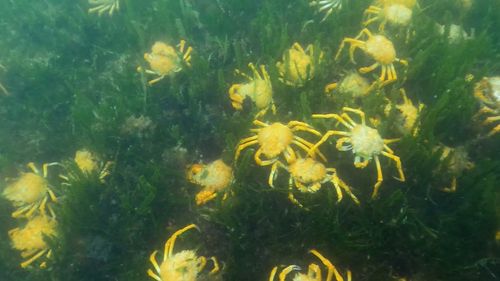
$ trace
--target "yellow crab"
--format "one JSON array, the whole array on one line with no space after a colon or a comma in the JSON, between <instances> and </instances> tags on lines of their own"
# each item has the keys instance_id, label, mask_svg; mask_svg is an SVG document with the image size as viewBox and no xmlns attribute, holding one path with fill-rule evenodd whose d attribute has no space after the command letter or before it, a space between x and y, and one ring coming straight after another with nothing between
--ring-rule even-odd
<instances>
[{"instance_id":1,"label":"yellow crab","mask_svg":"<svg viewBox=\"0 0 500 281\"><path fill-rule=\"evenodd\" d=\"M339 151L345 151L352 150L355 156L354 165L358 168L365 168L369 163L374 158L377 170L377 180L374 187L372 198L375 198L378 194L378 190L383 181L383 177L379 157L380 154L395 161L399 176L398 180L405 181L405 177L403 171L401 162L399 157L395 155L393 151L387 145L395 140L383 139L377 130L366 125L364 112L360 110L347 107L344 107L342 115L334 114L313 114L312 118L333 118L350 130L348 131L343 131L331 130L327 131L319 142L315 144L311 151L313 156L315 151L322 143L327 141L330 136L335 135L343 136L336 141L336 146ZM361 124L354 122L348 114L348 112L354 113L359 115L361 119Z\"/></svg>"},{"instance_id":2,"label":"yellow crab","mask_svg":"<svg viewBox=\"0 0 500 281\"><path fill-rule=\"evenodd\" d=\"M318 7L318 12L322 12L326 11L325 15L321 21L323 21L327 19L334 11L337 11L341 9L343 0L310 0L310 6L314 7Z\"/></svg>"},{"instance_id":3,"label":"yellow crab","mask_svg":"<svg viewBox=\"0 0 500 281\"><path fill-rule=\"evenodd\" d=\"M269 180L269 185L272 186L272 176L275 172L279 164L279 156L283 155L287 163L293 163L296 159L296 154L291 145L293 144L307 152L313 147L312 143L294 134L299 131L303 131L308 132L317 136L322 136L319 132L306 123L298 121L291 121L286 125L278 122L271 124L265 123L254 119L253 124L261 128L251 129L256 135L242 139L238 144L235 154L235 162L236 162L242 150L250 146L259 144L259 147L255 153L254 158L258 165L263 166L272 165ZM326 161L325 157L321 153L317 153L321 158ZM263 155L265 159L260 159Z\"/></svg>"},{"instance_id":4,"label":"yellow crab","mask_svg":"<svg viewBox=\"0 0 500 281\"><path fill-rule=\"evenodd\" d=\"M443 145L439 145L434 148L434 152L439 152L440 154L441 165L439 168L440 170L445 169L452 177L451 183L449 187L445 187L440 190L447 192L455 192L457 187L457 176L462 175L465 170L469 170L475 167L474 163L470 161L468 154L464 146L459 146L454 148Z\"/></svg>"},{"instance_id":5,"label":"yellow crab","mask_svg":"<svg viewBox=\"0 0 500 281\"><path fill-rule=\"evenodd\" d=\"M276 108L273 102L273 91L271 81L269 75L266 70L264 65L260 65L261 76L253 63L249 63L248 66L251 69L253 76L248 75L236 69L235 72L240 75L246 78L248 82L244 84L233 84L229 90L229 95L233 107L238 110L242 110L242 105L246 97L250 98L255 103L256 107L260 110L256 116L256 118L265 114L270 107L273 113L276 113Z\"/></svg>"},{"instance_id":6,"label":"yellow crab","mask_svg":"<svg viewBox=\"0 0 500 281\"><path fill-rule=\"evenodd\" d=\"M317 65L322 62L323 56L323 52L315 53L314 46L310 43L305 50L302 47L299 43L295 42L290 49L286 50L283 56L283 61L276 63L280 76L279 80L288 85L298 87L302 86L306 82L310 80L314 77Z\"/></svg>"},{"instance_id":7,"label":"yellow crab","mask_svg":"<svg viewBox=\"0 0 500 281\"><path fill-rule=\"evenodd\" d=\"M43 215L38 215L29 219L24 227L20 228L14 228L8 232L13 248L20 251L22 256L25 260L20 265L24 268L28 266L36 260L43 256L50 257L52 252L51 250L45 241L44 236L57 236L56 229L57 223L54 218ZM45 261L40 264L42 268L46 266Z\"/></svg>"},{"instance_id":8,"label":"yellow crab","mask_svg":"<svg viewBox=\"0 0 500 281\"><path fill-rule=\"evenodd\" d=\"M287 170L290 174L289 183L289 189L290 191L288 197L292 202L300 207L304 207L294 196L292 192L294 186L300 191L304 193L315 193L321 188L323 183L331 182L336 190L338 200L337 203L341 201L343 197L342 190L350 196L356 204L360 204L357 198L352 192L349 186L338 177L335 168L326 168L324 164L310 157L305 158L299 158L295 161L287 165L280 163L280 166ZM271 177L273 180L276 174L272 174Z\"/></svg>"},{"instance_id":9,"label":"yellow crab","mask_svg":"<svg viewBox=\"0 0 500 281\"><path fill-rule=\"evenodd\" d=\"M224 163L222 159L219 159L207 164L194 164L188 167L186 174L187 179L194 184L200 185L202 189L196 196L196 205L202 205L215 198L220 192L224 192L223 200L226 199L229 193L228 189L233 180L233 175L232 168Z\"/></svg>"},{"instance_id":10,"label":"yellow crab","mask_svg":"<svg viewBox=\"0 0 500 281\"><path fill-rule=\"evenodd\" d=\"M99 173L99 178L103 183L105 178L110 174L109 168L113 163L109 161L104 164L92 153L89 151L84 149L76 151L74 159L75 162L81 171L86 174Z\"/></svg>"},{"instance_id":11,"label":"yellow crab","mask_svg":"<svg viewBox=\"0 0 500 281\"><path fill-rule=\"evenodd\" d=\"M378 67L381 67L381 73L379 79L381 86L388 84L397 80L397 76L393 62L398 62L406 66L408 65L407 61L397 58L395 49L393 43L386 37L382 35L373 35L369 30L365 28L354 38L344 38L336 55L335 59L338 60L343 49L346 43L350 43L349 55L352 62L355 63L354 58L354 52L356 48L359 48L375 60L375 63L370 66L359 68L360 73L367 73L372 71ZM359 40L366 34L367 40L365 41Z\"/></svg>"},{"instance_id":12,"label":"yellow crab","mask_svg":"<svg viewBox=\"0 0 500 281\"><path fill-rule=\"evenodd\" d=\"M333 264L316 250L313 250L308 251L313 255L319 259L327 269L326 277L324 280L322 277L322 273L320 267L315 263L311 263L308 267L307 273L296 273L293 278L293 281L331 281L334 276L336 281L345 281L344 277L341 275ZM279 281L285 281L287 276L293 271L302 269L296 265L289 265L282 270L279 275ZM270 274L269 281L274 281L278 270L277 266L272 269ZM352 275L350 270L348 270L346 276L347 281L352 281Z\"/></svg>"},{"instance_id":13,"label":"yellow crab","mask_svg":"<svg viewBox=\"0 0 500 281\"><path fill-rule=\"evenodd\" d=\"M38 209L42 215L46 214L46 207L53 217L55 215L49 203L49 199L53 202L57 202L57 199L54 193L49 186L47 179L48 171L48 166L57 165L58 163L43 164L41 173L33 162L26 164L32 172L22 173L20 177L6 187L2 194L6 199L12 202L17 209L12 214L13 218L24 217L30 218Z\"/></svg>"},{"instance_id":14,"label":"yellow crab","mask_svg":"<svg viewBox=\"0 0 500 281\"><path fill-rule=\"evenodd\" d=\"M148 269L147 274L154 279L158 281L193 281L202 280L199 276L205 267L206 265L206 257L202 256L198 256L194 250L185 250L175 253L174 254L173 250L177 237L189 230L197 227L196 225L192 224L177 231L166 241L163 257L161 264L158 264L156 257L158 251L153 252L150 257L150 261L154 268L154 272L152 269ZM214 263L214 268L207 274L212 275L219 271L219 266L216 257L210 257L210 260Z\"/></svg>"},{"instance_id":15,"label":"yellow crab","mask_svg":"<svg viewBox=\"0 0 500 281\"><path fill-rule=\"evenodd\" d=\"M328 93L332 91L337 90L339 93L348 95L354 98L364 97L370 93L374 85L370 85L366 78L363 77L356 72L351 72L344 77L341 81L337 83L337 82L326 85L325 89L325 93Z\"/></svg>"},{"instance_id":16,"label":"yellow crab","mask_svg":"<svg viewBox=\"0 0 500 281\"><path fill-rule=\"evenodd\" d=\"M406 135L410 134L414 136L418 135L419 128L419 124L417 124L418 119L421 112L425 105L421 103L418 104L418 108L414 105L412 101L408 98L404 89L400 89L400 93L404 102L395 106L398 111L399 115L399 119L397 124L397 128L404 134ZM388 115L392 109L392 101L388 100L389 102L385 109L386 115Z\"/></svg>"},{"instance_id":17,"label":"yellow crab","mask_svg":"<svg viewBox=\"0 0 500 281\"><path fill-rule=\"evenodd\" d=\"M88 2L90 6L92 6L93 7L89 8L88 13L96 13L100 16L104 13L108 12L109 15L112 16L114 12L119 10L120 6L120 0L89 0Z\"/></svg>"},{"instance_id":18,"label":"yellow crab","mask_svg":"<svg viewBox=\"0 0 500 281\"><path fill-rule=\"evenodd\" d=\"M367 26L374 22L379 21L380 23L379 27L379 31L384 31L386 23L388 23L394 26L408 26L411 20L414 6L417 4L415 0L378 0L375 4L370 6L366 9L364 13L365 19L363 23L364 26Z\"/></svg>"},{"instance_id":19,"label":"yellow crab","mask_svg":"<svg viewBox=\"0 0 500 281\"><path fill-rule=\"evenodd\" d=\"M163 42L159 41L154 43L151 53L144 53L144 59L149 63L150 69L143 70L140 66L137 71L144 71L145 73L154 75L159 77L147 82L151 85L161 80L167 76L171 75L180 71L183 69L183 64L190 66L192 47L186 47L186 41L181 39L178 46L178 51L173 47Z\"/></svg>"},{"instance_id":20,"label":"yellow crab","mask_svg":"<svg viewBox=\"0 0 500 281\"><path fill-rule=\"evenodd\" d=\"M500 119L500 76L496 76L494 77L485 77L475 85L474 92L475 97L481 103L481 107L478 114L486 114L493 115L486 118L483 124L499 123ZM488 134L488 136L491 136L499 132L500 132L500 124L497 124Z\"/></svg>"}]
</instances>

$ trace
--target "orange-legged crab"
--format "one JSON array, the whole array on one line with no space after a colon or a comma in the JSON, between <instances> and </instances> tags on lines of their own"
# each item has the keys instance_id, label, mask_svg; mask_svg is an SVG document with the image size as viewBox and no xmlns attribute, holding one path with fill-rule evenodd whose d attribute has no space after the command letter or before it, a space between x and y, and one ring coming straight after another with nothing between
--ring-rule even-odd
<instances>
[{"instance_id":1,"label":"orange-legged crab","mask_svg":"<svg viewBox=\"0 0 500 281\"><path fill-rule=\"evenodd\" d=\"M196 205L202 205L215 198L219 193L224 192L223 200L226 199L230 191L228 190L233 180L233 175L232 168L224 163L222 159L219 159L207 164L194 164L188 167L186 174L188 180L193 183L201 186L202 190L196 194Z\"/></svg>"},{"instance_id":2,"label":"orange-legged crab","mask_svg":"<svg viewBox=\"0 0 500 281\"><path fill-rule=\"evenodd\" d=\"M252 76L246 74L237 69L234 71L238 74L246 78L249 82L242 84L233 84L229 90L229 95L233 107L238 110L243 109L242 105L246 97L250 98L252 100L259 111L256 116L256 118L265 114L270 107L273 113L276 113L276 108L273 102L273 91L271 81L269 75L266 70L264 65L260 65L261 75L252 62L247 65L252 71Z\"/></svg>"},{"instance_id":3,"label":"orange-legged crab","mask_svg":"<svg viewBox=\"0 0 500 281\"><path fill-rule=\"evenodd\" d=\"M475 85L474 91L474 95L481 105L481 107L478 114L486 114L493 115L486 118L483 124L499 123L500 119L500 76L496 76L494 77L485 77ZM488 136L491 136L499 132L500 132L500 124L497 124L488 134Z\"/></svg>"},{"instance_id":4,"label":"orange-legged crab","mask_svg":"<svg viewBox=\"0 0 500 281\"><path fill-rule=\"evenodd\" d=\"M11 242L13 248L20 251L22 258L27 259L21 263L21 267L24 268L28 266L38 259L45 255L47 257L51 256L52 251L45 241L44 236L57 236L56 229L57 223L55 219L44 215L38 215L29 219L25 226L21 228L18 227L13 229L8 232ZM45 267L45 261L40 264L41 268Z\"/></svg>"},{"instance_id":5,"label":"orange-legged crab","mask_svg":"<svg viewBox=\"0 0 500 281\"><path fill-rule=\"evenodd\" d=\"M364 26L367 26L374 22L378 21L380 22L379 29L380 31L384 31L386 23L388 23L394 26L408 26L411 20L413 12L413 9L416 4L416 0L378 0L375 4L370 6L365 10L364 15L365 19L363 23Z\"/></svg>"},{"instance_id":6,"label":"orange-legged crab","mask_svg":"<svg viewBox=\"0 0 500 281\"><path fill-rule=\"evenodd\" d=\"M305 48L305 51L299 43L295 42L290 49L286 50L283 55L283 61L276 63L280 76L279 80L288 85L296 87L303 86L304 83L310 80L314 77L317 66L322 62L323 57L323 53L321 50L318 54L314 49L314 45L310 44Z\"/></svg>"},{"instance_id":7,"label":"orange-legged crab","mask_svg":"<svg viewBox=\"0 0 500 281\"><path fill-rule=\"evenodd\" d=\"M114 12L119 10L120 6L120 0L89 0L88 2L92 7L88 9L88 13L96 13L100 16L104 13L108 12L109 15L112 16Z\"/></svg>"},{"instance_id":8,"label":"orange-legged crab","mask_svg":"<svg viewBox=\"0 0 500 281\"><path fill-rule=\"evenodd\" d=\"M338 60L346 42L352 45L349 49L349 56L352 63L355 63L354 58L354 52L356 48L359 48L375 60L375 63L370 66L359 68L360 73L367 73L372 71L381 66L381 73L379 79L381 86L388 84L397 80L397 76L394 65L395 61L407 66L408 64L406 60L403 60L396 57L396 51L392 42L388 38L383 35L378 34L374 35L369 30L365 28L354 38L344 38L336 55L335 59ZM364 36L362 35L366 35L367 39L366 41L359 40Z\"/></svg>"},{"instance_id":9,"label":"orange-legged crab","mask_svg":"<svg viewBox=\"0 0 500 281\"><path fill-rule=\"evenodd\" d=\"M338 177L337 172L335 168L328 168L320 162L310 157L306 158L299 158L295 161L287 165L280 163L279 165L288 171L290 175L289 180L289 194L288 196L291 202L292 202L300 207L304 207L295 197L292 192L294 185L300 192L307 193L315 193L321 188L323 183L331 182L335 189L337 194L337 202L341 201L343 197L342 190L350 196L357 205L359 201L353 193L348 185ZM275 174L270 177L274 178Z\"/></svg>"},{"instance_id":10,"label":"orange-legged crab","mask_svg":"<svg viewBox=\"0 0 500 281\"><path fill-rule=\"evenodd\" d=\"M342 8L342 2L345 0L310 0L310 6L317 7L319 12L323 12L326 11L325 15L321 21L323 21L327 19L334 11L339 10Z\"/></svg>"},{"instance_id":11,"label":"orange-legged crab","mask_svg":"<svg viewBox=\"0 0 500 281\"><path fill-rule=\"evenodd\" d=\"M147 274L154 279L158 281L194 281L201 280L199 277L205 267L207 262L207 258L203 256L198 256L194 250L185 250L175 253L173 250L177 237L189 230L197 227L195 224L191 224L175 232L166 242L164 249L163 258L161 264L158 264L156 257L158 251L153 252L150 257L150 261L154 268L154 272L152 269L148 269ZM219 271L219 265L215 257L210 257L210 260L214 263L214 268L207 274L212 275Z\"/></svg>"},{"instance_id":12,"label":"orange-legged crab","mask_svg":"<svg viewBox=\"0 0 500 281\"><path fill-rule=\"evenodd\" d=\"M342 115L334 114L313 114L312 118L333 118L350 130L346 131L331 130L327 131L319 142L315 144L311 151L313 156L315 151L322 143L327 141L329 137L334 135L343 136L336 141L336 146L339 151L345 151L352 150L355 156L354 166L358 168L365 168L369 163L374 158L377 170L377 178L371 198L375 198L378 194L378 190L383 180L383 178L379 155L389 158L395 162L399 175L398 180L405 181L405 177L403 171L401 162L399 157L395 155L393 151L387 145L395 140L383 139L377 130L366 125L364 112L360 110L347 107L344 107ZM355 123L347 113L348 112L358 114L361 119L361 124Z\"/></svg>"},{"instance_id":13,"label":"orange-legged crab","mask_svg":"<svg viewBox=\"0 0 500 281\"><path fill-rule=\"evenodd\" d=\"M322 277L322 273L320 267L315 263L309 264L307 273L296 273L293 278L293 281L331 281L334 276L336 281L345 281L344 277L340 274L334 265L326 258L315 249L308 251L313 255L319 259L327 269L326 277L324 280ZM278 276L280 281L285 281L287 276L293 271L302 269L296 265L289 265L282 270ZM277 266L272 269L270 274L269 281L274 281L278 270ZM348 270L346 276L347 281L351 281L352 275L350 270Z\"/></svg>"},{"instance_id":14,"label":"orange-legged crab","mask_svg":"<svg viewBox=\"0 0 500 281\"><path fill-rule=\"evenodd\" d=\"M48 201L57 202L57 199L54 193L51 189L47 180L48 171L48 167L59 163L42 164L42 172L36 167L34 163L30 162L27 165L31 172L22 173L20 177L6 187L2 194L6 199L12 202L17 209L12 213L12 217L16 218L21 217L31 217L38 210L42 215L46 215L46 209L48 209L51 215L55 217L54 213Z\"/></svg>"},{"instance_id":15,"label":"orange-legged crab","mask_svg":"<svg viewBox=\"0 0 500 281\"><path fill-rule=\"evenodd\" d=\"M144 53L144 59L149 63L150 69L143 70L140 66L137 71L144 71L145 73L157 76L158 77L147 82L150 86L166 77L182 70L184 65L190 66L192 47L186 47L186 41L181 39L177 50L172 46L160 41L154 43L151 53Z\"/></svg>"},{"instance_id":16,"label":"orange-legged crab","mask_svg":"<svg viewBox=\"0 0 500 281\"><path fill-rule=\"evenodd\" d=\"M287 164L295 162L297 157L292 145L292 144L302 149L307 152L313 147L313 144L303 138L296 135L297 132L302 131L308 132L319 137L322 135L306 123L298 121L290 121L286 125L279 122L268 124L254 119L253 124L261 128L250 129L255 135L243 139L238 143L235 155L235 163L243 149L255 145L260 145L254 155L254 159L258 165L263 166L272 165L269 180L269 185L272 186L272 176L275 172L279 164L279 156L283 155ZM317 154L324 160L326 160L322 153ZM263 155L266 159L260 159Z\"/></svg>"}]
</instances>

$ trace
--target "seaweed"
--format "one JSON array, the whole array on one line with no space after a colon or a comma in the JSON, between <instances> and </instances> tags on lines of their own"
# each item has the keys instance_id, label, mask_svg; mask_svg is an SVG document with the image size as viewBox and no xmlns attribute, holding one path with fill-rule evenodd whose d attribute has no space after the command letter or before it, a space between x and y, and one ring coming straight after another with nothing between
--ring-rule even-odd
<instances>
[{"instance_id":1,"label":"seaweed","mask_svg":"<svg viewBox=\"0 0 500 281\"><path fill-rule=\"evenodd\" d=\"M467 13L456 1L420 1L407 37L405 30L385 33L394 42L399 57L410 60L408 68L396 66L400 80L359 99L341 95L326 96L324 86L373 61L361 52L356 52L357 65L348 61L346 50L337 62L334 58L342 38L355 36L361 28L361 18L370 1L349 1L325 21L306 0L212 0L162 0L148 1L124 0L112 17L87 14L87 1L21 1L1 1L0 38L1 83L9 90L10 96L0 96L0 171L6 180L17 177L26 163L61 162L50 173L49 180L60 200L55 206L59 229L58 237L46 237L53 252L44 270L34 266L20 268L21 257L10 245L8 231L20 223L9 216L15 208L2 197L0 201L0 280L147 280L148 256L160 248L174 231L193 222L199 226L200 234L183 236L180 247L216 256L223 263L222 274L213 280L267 280L273 266L287 264L309 265L308 249L317 248L339 268L353 271L353 280L495 280L500 277L497 232L500 226L499 195L500 153L497 136L485 138L486 131L474 117L479 107L472 93L475 85L482 77L499 75L500 25L497 1L476 0ZM253 148L244 150L237 162L232 162L237 141L250 135L256 108L245 102L243 111L234 111L228 96L229 86L240 81L233 70L246 68L249 62L266 65L271 78L278 114L267 113L261 120L268 122L306 121L322 132L336 126L334 121L312 119L312 113L339 113L344 105L363 109L368 117L379 121L377 128L384 138L401 138L390 146L402 160L407 182L397 182L395 165L382 159L384 180L378 200L370 198L376 178L375 164L357 170L351 152L338 152L333 139L320 146L329 163L362 201L359 207L346 198L339 203L330 182L313 194L291 191L307 208L301 209L289 201L288 173L280 169L272 189L267 184L269 168L255 165ZM226 201L219 198L200 208L194 201L195 187L185 179L185 167L191 163L208 162L221 157L235 168L234 192ZM157 40L175 45L183 38L193 49L191 66L149 87L146 76L136 68L148 66L143 56ZM315 71L315 77L298 88L281 83L276 63L294 42L325 52ZM426 103L419 117L420 129L417 135L400 136L395 113L386 114L387 98L396 103L400 88L404 88L412 101ZM435 146L465 147L476 167L456 175L458 184L456 193L445 193L441 189L452 177ZM79 148L95 152L102 162L113 161L109 176L102 180L97 172L83 173L71 159ZM469 40L449 41L450 24L461 24L467 32L475 28L475 37ZM373 82L379 74L371 73L363 76ZM445 25L443 35L435 24ZM57 177L70 175L66 180Z\"/></svg>"}]
</instances>

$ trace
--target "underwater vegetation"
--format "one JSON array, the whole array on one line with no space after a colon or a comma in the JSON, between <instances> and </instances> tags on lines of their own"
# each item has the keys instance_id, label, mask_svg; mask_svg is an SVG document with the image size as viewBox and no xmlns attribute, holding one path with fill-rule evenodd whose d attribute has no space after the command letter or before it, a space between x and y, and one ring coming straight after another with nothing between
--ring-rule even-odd
<instances>
[{"instance_id":1,"label":"underwater vegetation","mask_svg":"<svg viewBox=\"0 0 500 281\"><path fill-rule=\"evenodd\" d=\"M209 0L121 0L37 1L0 1L0 136L0 280L190 280L301 280L487 281L500 279L500 2L495 0Z\"/></svg>"}]
</instances>

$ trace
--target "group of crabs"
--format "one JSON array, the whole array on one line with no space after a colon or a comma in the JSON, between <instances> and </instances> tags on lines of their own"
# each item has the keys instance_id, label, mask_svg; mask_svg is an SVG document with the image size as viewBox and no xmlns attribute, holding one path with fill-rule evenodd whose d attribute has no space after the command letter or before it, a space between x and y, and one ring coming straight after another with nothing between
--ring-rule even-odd
<instances>
[{"instance_id":1,"label":"group of crabs","mask_svg":"<svg viewBox=\"0 0 500 281\"><path fill-rule=\"evenodd\" d=\"M271 166L267 184L272 188L279 169L289 172L289 199L298 206L304 207L294 196L294 187L304 193L313 193L319 190L323 184L330 182L336 190L338 201L342 200L344 191L356 204L360 203L347 184L339 178L335 169L326 166L327 159L318 148L333 136L337 136L336 147L339 151L353 151L355 168L365 168L373 159L377 172L377 179L373 189L372 198L376 197L383 178L379 155L385 156L395 162L400 182L405 180L401 162L388 145L395 139L384 139L376 128L367 124L364 111L344 106L341 113L313 114L313 119L333 119L336 124L344 126L345 130L331 128L323 134L305 122L297 121L267 123L260 120L270 109L273 114L277 111L273 101L273 90L270 77L264 65L256 66L249 62L251 76L236 69L237 74L245 78L247 82L232 85L228 91L232 106L241 111L245 99L250 99L258 110L251 131L252 135L241 140L237 146L234 158L235 163L243 150L256 145L254 160L258 166ZM404 27L410 23L416 0L375 0L372 6L365 10L364 28L355 38L344 38L334 59L338 60L345 45L350 43L349 58L354 64L354 50L359 49L375 61L372 65L360 68L359 73L364 74L381 67L380 77L373 83L354 71L344 77L340 82L330 84L325 87L326 92L336 91L360 98L397 80L394 62L407 66L407 61L397 58L393 42L384 35L385 25ZM51 251L43 236L57 236L57 219L51 205L59 202L47 178L47 168L60 163L44 164L41 172L33 163L28 163L29 172L24 172L4 189L2 195L15 206L12 217L25 220L24 226L8 231L13 247L21 252L23 258L22 267L26 267L42 256L51 256ZM188 230L197 229L197 225L191 224L175 232L166 242L161 264L156 258L158 252L154 251L149 258L153 268L146 272L157 281L196 281L210 260L214 264L208 275L216 274L220 269L217 258L198 256L194 250L184 250L174 253L174 246L177 238ZM203 187L195 198L197 206L205 204L222 193L224 200L230 193L230 187L234 180L232 168L220 159L207 164L193 164L188 167L186 174L188 180ZM152 85L190 66L192 48L187 46L185 41L181 40L177 48L162 42L155 42L150 53L144 53L144 58L149 65L148 70L139 66L138 71L156 76L147 83ZM317 66L323 59L323 53L315 51L312 45L303 48L295 42L292 47L285 51L282 61L276 64L282 82L292 87L301 87L306 82L314 78ZM483 123L488 124L500 121L500 77L485 77L475 85L474 94L482 106L478 114L490 114ZM327 268L325 280L318 264L311 262L306 273L296 272L292 280L298 281L345 280L331 262L316 250L309 250ZM418 115L423 105L416 107L401 89L403 103L396 106L402 117L402 132L414 135L418 133ZM109 162L104 164L89 151L81 150L76 153L74 161L84 174L97 173L102 182L108 174ZM463 154L445 146L442 150L442 158L447 160L452 174L456 174L472 165ZM93 7L88 12L111 13L119 9L119 0L88 0ZM311 5L319 7L319 11L325 12L324 20L334 11L342 8L342 0L311 0ZM278 266L272 268L268 281L273 281L277 274L280 281L284 281L290 273L302 269L296 265L285 266L278 274ZM378 33L372 33L366 26L379 22ZM488 136L500 132L500 123L490 131ZM444 190L452 191L457 187L454 177L451 187ZM316 142L308 140L300 134L318 138ZM346 280L351 281L351 272L347 269ZM72 175L60 176L68 182ZM352 115L359 117L359 121L353 121Z\"/></svg>"},{"instance_id":2,"label":"group of crabs","mask_svg":"<svg viewBox=\"0 0 500 281\"><path fill-rule=\"evenodd\" d=\"M26 268L35 261L43 256L50 257L52 252L44 237L57 237L57 218L51 204L57 204L60 198L56 195L48 178L48 169L52 166L66 166L57 162L43 164L40 170L33 162L27 163L28 172L23 172L15 179L7 179L8 184L2 193L3 197L12 203L15 209L11 216L21 221L22 226L13 229L8 232L13 248L19 251L24 261L20 264L22 268ZM104 181L104 179L109 173L110 161L104 164L92 153L87 150L78 150L73 160L81 173L88 175L96 173L100 181ZM68 185L72 178L77 176L72 172L68 171L66 175L58 175L63 181L63 185ZM46 260L40 263L41 268L46 267Z\"/></svg>"},{"instance_id":3,"label":"group of crabs","mask_svg":"<svg viewBox=\"0 0 500 281\"><path fill-rule=\"evenodd\" d=\"M303 193L313 193L319 190L323 184L330 182L336 190L338 201L342 200L344 191L356 204L360 203L347 184L339 178L335 168L326 167L326 158L318 148L333 136L337 136L336 147L339 151L351 151L354 155L354 167L365 168L373 159L377 172L377 179L373 189L372 198L376 198L383 179L379 155L386 157L395 162L399 176L395 179L405 181L401 160L388 145L398 139L384 139L376 128L367 124L365 114L362 110L344 106L341 113L313 114L313 119L332 119L347 130L329 129L323 134L305 122L297 121L266 123L260 119L269 112L276 113L271 79L264 65L249 63L250 75L236 69L235 73L247 81L231 85L228 91L232 106L237 110L241 110L245 99L249 99L258 111L253 122L254 128L250 129L251 135L239 141L235 151L234 162L238 160L241 152L250 147L255 147L254 160L258 166L271 166L267 184L272 188L279 169L289 172L289 200L299 206L305 208L294 196L294 188ZM398 79L394 63L408 65L407 61L398 58L392 41L384 33L386 25L397 27L408 27L417 0L376 0L365 12L364 28L356 37L343 39L334 60L339 59L346 44L350 44L349 57L354 64L354 51L360 49L375 62L371 65L359 68L358 72L353 71L337 83L328 84L325 88L325 92L337 91L344 94L349 94L354 98L362 98L376 89L382 88ZM156 261L156 251L150 256L155 271L149 269L148 274L157 281L176 280L194 280L206 263L206 258L196 256L191 250L172 254L173 245L178 235L197 226L191 225L178 231L167 241L161 265ZM231 166L219 159L206 164L193 164L188 167L186 176L189 181L202 187L195 199L197 205L202 205L223 193L223 201L231 193L230 187L234 180ZM304 49L299 43L295 43L283 55L282 61L276 63L280 81L291 87L301 87L308 81L314 78L318 64L323 61L323 52L315 50L311 44ZM165 77L180 71L186 66L190 66L192 47L186 48L185 40L181 40L177 51L171 46L162 42L155 42L151 52L144 55L150 69L137 69L155 76L148 84L153 85ZM488 124L500 120L500 77L484 78L476 84L474 93L481 104L480 113L491 114L483 123ZM453 177L450 187L444 187L443 191L456 191L456 175L473 166L462 149L447 147L443 145L435 149L440 151L442 160L447 162L449 172ZM400 126L402 134L418 135L418 119L424 104L415 106L403 89L399 89L404 102L395 106L402 120ZM302 281L323 280L321 270L317 264L311 263L307 273L296 273L293 280ZM326 280L330 281L334 276L337 281L345 280L331 262L315 250L310 250L327 268ZM342 0L310 1L326 13L324 20L336 9L341 9ZM301 268L295 265L284 267L278 277L280 281L284 281L291 272ZM371 72L381 67L380 76L372 83L359 74ZM367 27L375 22L379 23L378 33L372 33ZM209 274L213 274L220 269L215 257L211 257L214 267ZM279 268L274 266L269 277L270 281L274 280ZM190 272L180 277L176 266L182 264L182 272ZM320 138L314 143L300 134ZM488 135L492 135L500 131L499 124ZM360 120L355 122L351 115L356 115ZM347 271L347 280L351 280L351 272ZM390 101L385 110L392 110Z\"/></svg>"}]
</instances>

